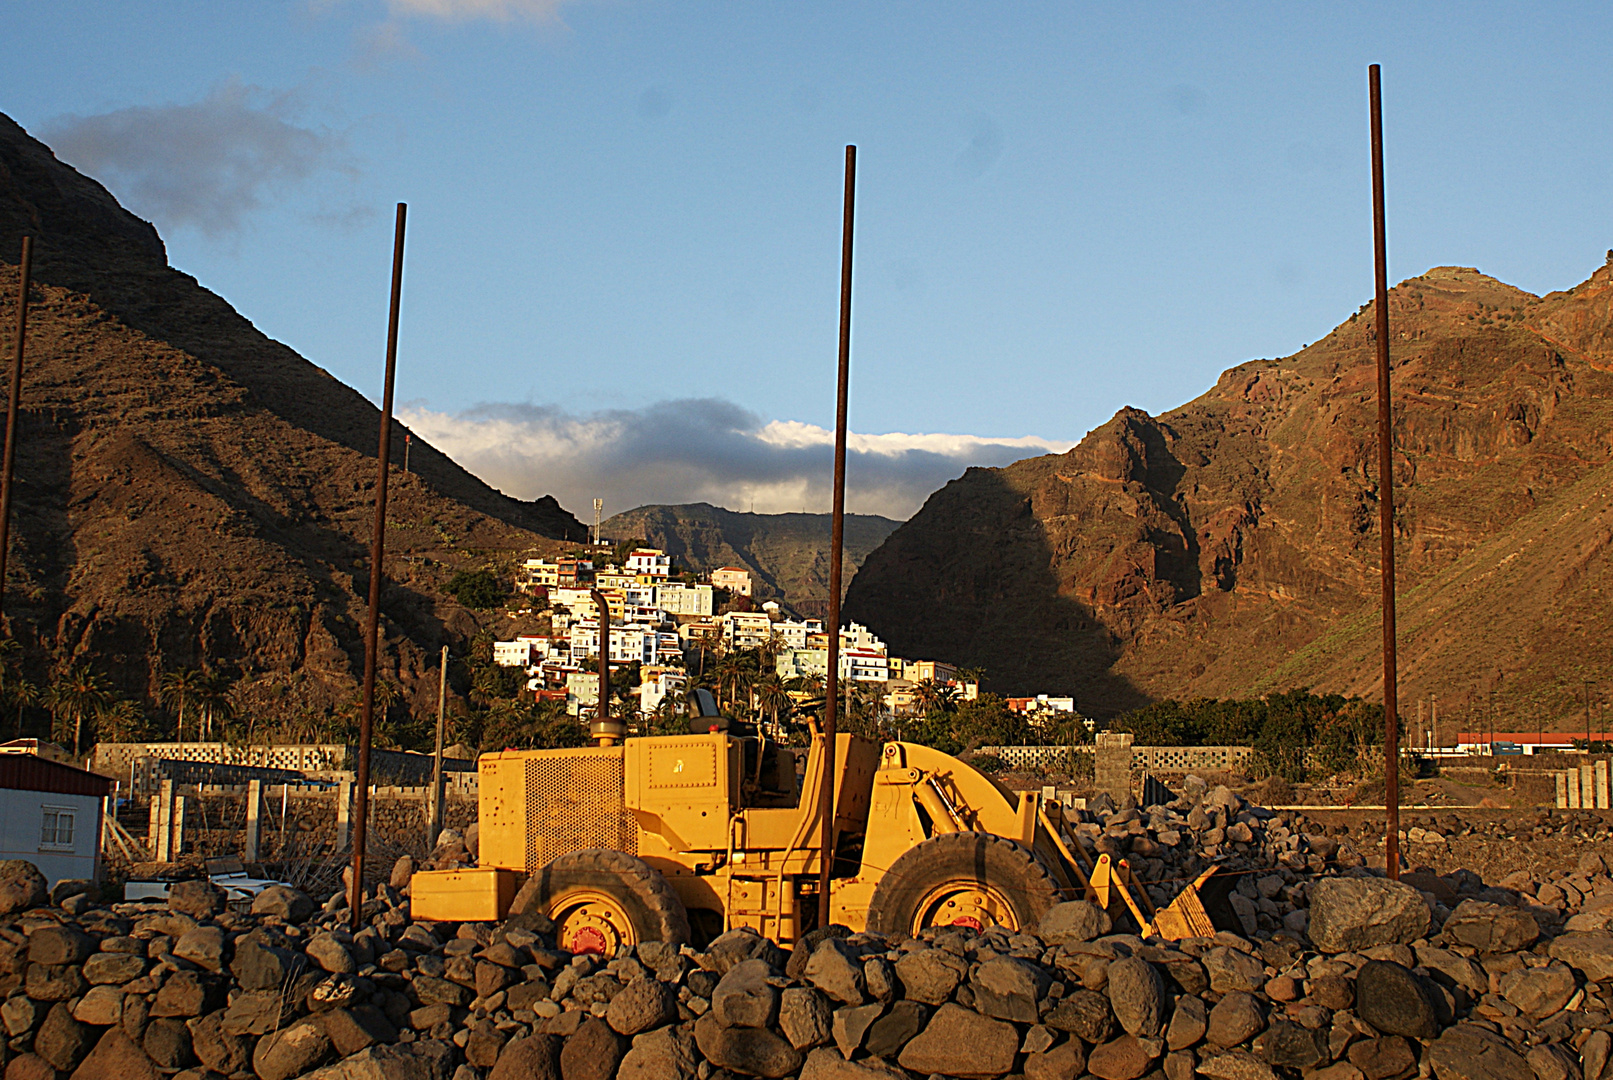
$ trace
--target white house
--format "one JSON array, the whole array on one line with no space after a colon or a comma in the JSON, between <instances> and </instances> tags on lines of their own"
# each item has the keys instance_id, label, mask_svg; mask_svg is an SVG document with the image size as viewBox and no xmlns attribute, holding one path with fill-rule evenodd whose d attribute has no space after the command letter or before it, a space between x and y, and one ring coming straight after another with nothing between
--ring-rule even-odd
<instances>
[{"instance_id":1,"label":"white house","mask_svg":"<svg viewBox=\"0 0 1613 1080\"><path fill-rule=\"evenodd\" d=\"M633 551L626 560L628 572L637 575L645 575L660 578L666 578L670 575L671 559L665 552L658 549L641 548Z\"/></svg>"},{"instance_id":2,"label":"white house","mask_svg":"<svg viewBox=\"0 0 1613 1080\"><path fill-rule=\"evenodd\" d=\"M37 866L50 884L66 879L100 880L100 855L103 801L114 785L112 779L28 753L0 753L0 858L25 860Z\"/></svg>"},{"instance_id":3,"label":"white house","mask_svg":"<svg viewBox=\"0 0 1613 1080\"><path fill-rule=\"evenodd\" d=\"M656 585L653 604L673 616L698 617L710 617L714 610L713 586L706 584L688 585L677 583Z\"/></svg>"},{"instance_id":4,"label":"white house","mask_svg":"<svg viewBox=\"0 0 1613 1080\"><path fill-rule=\"evenodd\" d=\"M722 632L725 643L734 648L755 648L766 644L769 640L772 630L771 620L762 612L729 612L722 616Z\"/></svg>"}]
</instances>

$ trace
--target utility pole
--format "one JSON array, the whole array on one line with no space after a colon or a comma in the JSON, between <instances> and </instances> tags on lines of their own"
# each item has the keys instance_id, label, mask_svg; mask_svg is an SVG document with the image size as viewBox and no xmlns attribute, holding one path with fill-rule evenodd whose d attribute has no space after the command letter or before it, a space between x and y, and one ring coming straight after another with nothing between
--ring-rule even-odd
<instances>
[{"instance_id":1,"label":"utility pole","mask_svg":"<svg viewBox=\"0 0 1613 1080\"><path fill-rule=\"evenodd\" d=\"M24 236L22 242L13 357L4 444L3 462L0 466L0 601L4 600L12 493L21 386L31 279L32 236ZM4 621L0 620L0 632Z\"/></svg>"},{"instance_id":2,"label":"utility pole","mask_svg":"<svg viewBox=\"0 0 1613 1080\"><path fill-rule=\"evenodd\" d=\"M410 472L410 467L409 463L410 457L410 450L412 442L412 433L405 431L405 448L404 463L403 467L406 474Z\"/></svg>"},{"instance_id":3,"label":"utility pole","mask_svg":"<svg viewBox=\"0 0 1613 1080\"><path fill-rule=\"evenodd\" d=\"M1392 415L1390 391L1389 323L1380 66L1369 65L1369 103L1371 138L1372 203L1374 234L1375 294L1375 336L1378 383L1378 449L1381 558L1383 678L1385 718L1386 816L1386 868L1389 879L1399 880L1399 752L1396 645Z\"/></svg>"},{"instance_id":4,"label":"utility pole","mask_svg":"<svg viewBox=\"0 0 1613 1080\"><path fill-rule=\"evenodd\" d=\"M827 658L824 716L823 788L820 795L822 807L818 926L830 925L830 889L833 861L835 772L839 677L839 636L844 530L845 473L849 379L856 146L848 145L845 154L841 283L835 440L834 444Z\"/></svg>"},{"instance_id":5,"label":"utility pole","mask_svg":"<svg viewBox=\"0 0 1613 1080\"><path fill-rule=\"evenodd\" d=\"M1586 726L1586 740L1588 749L1591 741L1591 723L1590 696L1591 680L1584 678L1584 699Z\"/></svg>"},{"instance_id":6,"label":"utility pole","mask_svg":"<svg viewBox=\"0 0 1613 1080\"><path fill-rule=\"evenodd\" d=\"M601 534L603 499L594 497L593 502L594 519L593 526L593 546L598 547L601 542Z\"/></svg>"},{"instance_id":7,"label":"utility pole","mask_svg":"<svg viewBox=\"0 0 1613 1080\"><path fill-rule=\"evenodd\" d=\"M445 711L449 646L443 645L441 651L441 663L439 681L439 698L436 729L431 818L428 826L427 851L433 850L443 825L444 815L444 782L443 759L445 728Z\"/></svg>"},{"instance_id":8,"label":"utility pole","mask_svg":"<svg viewBox=\"0 0 1613 1080\"><path fill-rule=\"evenodd\" d=\"M378 645L380 597L385 549L385 528L393 398L401 298L406 205L399 202L396 211L394 252L382 411L377 462L378 473L375 516L372 537L364 680L355 787L352 878L349 897L351 925L355 933L363 926L363 875L367 841L368 794Z\"/></svg>"}]
</instances>

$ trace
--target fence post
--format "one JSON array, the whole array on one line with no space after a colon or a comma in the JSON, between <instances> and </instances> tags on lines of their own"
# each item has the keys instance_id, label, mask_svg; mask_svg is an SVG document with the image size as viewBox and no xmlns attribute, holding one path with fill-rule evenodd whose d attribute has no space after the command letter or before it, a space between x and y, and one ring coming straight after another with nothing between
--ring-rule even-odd
<instances>
[{"instance_id":1,"label":"fence post","mask_svg":"<svg viewBox=\"0 0 1613 1080\"><path fill-rule=\"evenodd\" d=\"M1560 809L1567 809L1567 773L1562 771L1557 771L1554 775L1556 794L1556 807Z\"/></svg>"},{"instance_id":2,"label":"fence post","mask_svg":"<svg viewBox=\"0 0 1613 1080\"><path fill-rule=\"evenodd\" d=\"M175 860L183 854L184 823L186 798L182 795L175 795L172 802L172 828L171 832L172 856Z\"/></svg>"},{"instance_id":3,"label":"fence post","mask_svg":"<svg viewBox=\"0 0 1613 1080\"><path fill-rule=\"evenodd\" d=\"M352 781L339 781L337 792L336 827L336 852L340 853L348 848L351 836Z\"/></svg>"},{"instance_id":4,"label":"fence post","mask_svg":"<svg viewBox=\"0 0 1613 1080\"><path fill-rule=\"evenodd\" d=\"M1609 762L1605 760L1597 760L1594 765L1596 797L1595 804L1597 809L1610 809L1609 774Z\"/></svg>"},{"instance_id":5,"label":"fence post","mask_svg":"<svg viewBox=\"0 0 1613 1080\"><path fill-rule=\"evenodd\" d=\"M1134 738L1132 734L1103 732L1095 735L1094 787L1098 790L1107 793L1118 808L1131 794L1131 772Z\"/></svg>"},{"instance_id":6,"label":"fence post","mask_svg":"<svg viewBox=\"0 0 1613 1080\"><path fill-rule=\"evenodd\" d=\"M1581 809L1581 777L1579 769L1575 767L1568 770L1566 775L1567 779L1567 807L1573 809Z\"/></svg>"},{"instance_id":7,"label":"fence post","mask_svg":"<svg viewBox=\"0 0 1613 1080\"><path fill-rule=\"evenodd\" d=\"M246 863L254 863L260 860L260 844L263 800L262 795L262 781L258 779L250 779L247 785L246 808L246 824L244 844L244 855Z\"/></svg>"},{"instance_id":8,"label":"fence post","mask_svg":"<svg viewBox=\"0 0 1613 1080\"><path fill-rule=\"evenodd\" d=\"M173 783L172 779L165 778L160 783L152 811L154 826L153 850L157 862L172 862Z\"/></svg>"}]
</instances>

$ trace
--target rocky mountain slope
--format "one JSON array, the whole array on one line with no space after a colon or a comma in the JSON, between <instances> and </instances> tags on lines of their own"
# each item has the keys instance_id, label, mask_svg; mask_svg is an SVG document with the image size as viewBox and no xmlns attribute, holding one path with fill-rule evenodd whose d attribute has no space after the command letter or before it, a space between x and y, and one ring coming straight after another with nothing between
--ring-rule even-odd
<instances>
[{"instance_id":1,"label":"rocky mountain slope","mask_svg":"<svg viewBox=\"0 0 1613 1080\"><path fill-rule=\"evenodd\" d=\"M1322 340L1287 358L1247 362L1225 372L1209 393L1157 418L1127 407L1066 454L1029 459L1001 469L973 469L941 490L869 557L846 597L848 616L868 623L900 652L984 666L1002 691L1067 691L1100 715L1166 696L1238 696L1294 686L1379 694L1376 405L1372 308L1369 303ZM1494 694L1503 723L1582 725L1584 679L1613 684L1606 656L1613 634L1607 553L1613 534L1613 267L1604 266L1576 288L1539 298L1467 268L1439 267L1391 291L1402 712L1414 717L1417 698L1435 694L1449 723L1476 723Z\"/></svg>"},{"instance_id":2,"label":"rocky mountain slope","mask_svg":"<svg viewBox=\"0 0 1613 1080\"><path fill-rule=\"evenodd\" d=\"M360 632L365 613L379 411L358 393L258 330L221 299L169 265L155 229L122 209L103 187L63 164L7 117L0 116L0 314L9 348L17 290L20 237L35 236L34 291L22 401L12 559L4 613L36 679L53 665L83 661L135 696L152 694L161 670L209 664L253 679L248 704L268 717L320 711L352 694L363 665ZM550 498L527 503L502 496L417 438L408 475L394 468L389 529L383 675L435 701L435 677L424 678L440 644L476 629L476 619L441 590L451 572L528 550L553 551L585 530ZM384 327L377 327L378 378Z\"/></svg>"},{"instance_id":3,"label":"rocky mountain slope","mask_svg":"<svg viewBox=\"0 0 1613 1080\"><path fill-rule=\"evenodd\" d=\"M645 506L614 516L602 525L605 536L623 539L641 539L670 553L678 564L704 573L727 565L749 569L758 599L775 599L807 616L824 617L828 598L830 516L826 514L763 514L736 512L703 503L680 505ZM849 583L867 556L901 523L881 516L848 514L845 519L843 580Z\"/></svg>"}]
</instances>

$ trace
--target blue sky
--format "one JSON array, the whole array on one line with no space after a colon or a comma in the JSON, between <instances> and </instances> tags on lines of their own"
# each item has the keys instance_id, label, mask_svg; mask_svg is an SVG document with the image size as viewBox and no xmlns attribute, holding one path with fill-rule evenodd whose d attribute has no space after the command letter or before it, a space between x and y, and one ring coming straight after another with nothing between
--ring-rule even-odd
<instances>
[{"instance_id":1,"label":"blue sky","mask_svg":"<svg viewBox=\"0 0 1613 1080\"><path fill-rule=\"evenodd\" d=\"M860 146L851 419L865 439L852 465L853 509L908 515L929 490L970 463L995 464L1073 442L1125 404L1160 413L1202 392L1232 363L1293 352L1346 317L1371 294L1365 67L1384 64L1391 276L1398 280L1439 264L1470 265L1537 293L1582 281L1613 244L1613 70L1607 5L1258 4L664 3L641 0L315 0L7 4L8 71L0 107L160 227L174 264L224 296L263 330L378 399L393 202L411 204L398 394L410 423L512 494L555 492L579 514L594 491L615 511L637 502L704 498L744 510L826 507L822 444L832 419L843 145ZM690 427L723 433L689 449Z\"/></svg>"}]
</instances>

